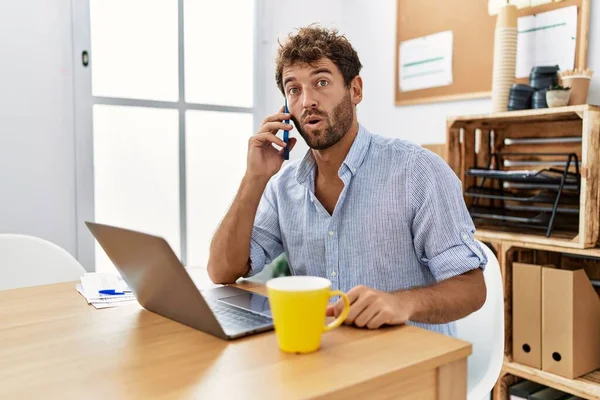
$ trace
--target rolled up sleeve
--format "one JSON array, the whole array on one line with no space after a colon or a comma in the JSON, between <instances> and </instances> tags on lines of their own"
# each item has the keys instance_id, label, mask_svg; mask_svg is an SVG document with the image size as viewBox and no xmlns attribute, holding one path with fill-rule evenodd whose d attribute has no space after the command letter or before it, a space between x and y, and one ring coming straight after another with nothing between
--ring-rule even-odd
<instances>
[{"instance_id":1,"label":"rolled up sleeve","mask_svg":"<svg viewBox=\"0 0 600 400\"><path fill-rule=\"evenodd\" d=\"M250 249L250 269L246 277L249 277L261 272L265 265L270 263L283 252L283 248L280 231L279 218L276 206L276 200L270 182L264 192L258 207L251 238Z\"/></svg>"},{"instance_id":2,"label":"rolled up sleeve","mask_svg":"<svg viewBox=\"0 0 600 400\"><path fill-rule=\"evenodd\" d=\"M430 151L423 150L414 154L409 187L410 201L413 213L412 230L415 251L422 264L428 267L437 282L462 274L477 268L486 268L487 258L484 251L474 238L475 228L464 201L460 180L442 159Z\"/></svg>"}]
</instances>

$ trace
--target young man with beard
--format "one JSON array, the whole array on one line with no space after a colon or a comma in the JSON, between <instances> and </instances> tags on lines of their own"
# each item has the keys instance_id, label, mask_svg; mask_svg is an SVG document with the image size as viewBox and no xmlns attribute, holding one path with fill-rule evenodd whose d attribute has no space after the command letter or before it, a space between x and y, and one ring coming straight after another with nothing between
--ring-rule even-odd
<instances>
[{"instance_id":1,"label":"young man with beard","mask_svg":"<svg viewBox=\"0 0 600 400\"><path fill-rule=\"evenodd\" d=\"M475 229L464 203L460 182L448 166L436 155L404 140L386 138L370 132L357 121L356 106L362 101L363 83L359 73L362 66L355 51L347 40L336 32L316 27L302 28L280 47L276 62L276 83L287 100L290 114L278 113L266 117L258 133L249 140L246 172L234 202L212 240L208 271L215 283L229 283L257 273L282 252L286 252L292 274L327 277L332 283L332 288L347 292L352 305L346 323L373 329L388 325L408 323L449 335L455 335L454 321L479 309L485 301L486 291L482 271L488 259L473 237ZM280 171L283 161L283 149L278 151L273 144L283 147L285 143L276 136L279 130L292 130L292 126L281 122L290 118L310 149L302 160L293 162ZM338 315L343 307L338 303L328 307L328 315ZM289 149L294 147L296 139L290 138Z\"/></svg>"}]
</instances>

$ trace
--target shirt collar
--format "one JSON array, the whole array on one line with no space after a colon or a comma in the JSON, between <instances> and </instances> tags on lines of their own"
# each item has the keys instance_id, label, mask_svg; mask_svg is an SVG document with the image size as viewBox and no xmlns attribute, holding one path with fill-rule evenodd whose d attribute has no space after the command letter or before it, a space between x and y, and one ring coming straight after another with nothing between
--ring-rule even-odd
<instances>
[{"instance_id":1,"label":"shirt collar","mask_svg":"<svg viewBox=\"0 0 600 400\"><path fill-rule=\"evenodd\" d=\"M370 145L371 139L371 134L360 123L358 132L348 153L342 165L345 165L350 171L353 176L357 173L364 160ZM316 160L315 160L311 150L309 149L300 163L296 172L296 179L299 184L305 185L312 176L314 180L314 173L316 165Z\"/></svg>"},{"instance_id":2,"label":"shirt collar","mask_svg":"<svg viewBox=\"0 0 600 400\"><path fill-rule=\"evenodd\" d=\"M343 163L348 167L353 176L357 173L365 158L371 142L371 134L363 126L359 124L359 129L356 137Z\"/></svg>"}]
</instances>

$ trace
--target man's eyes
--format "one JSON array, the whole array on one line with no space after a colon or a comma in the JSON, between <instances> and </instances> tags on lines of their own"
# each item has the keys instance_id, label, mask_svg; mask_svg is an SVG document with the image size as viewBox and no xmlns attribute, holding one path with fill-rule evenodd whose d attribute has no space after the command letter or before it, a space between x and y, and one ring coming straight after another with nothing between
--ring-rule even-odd
<instances>
[{"instance_id":1,"label":"man's eyes","mask_svg":"<svg viewBox=\"0 0 600 400\"><path fill-rule=\"evenodd\" d=\"M325 87L329 85L329 81L328 81L324 79L321 79L317 81L317 86L320 87ZM288 93L291 95L294 95L299 93L299 89L296 87L292 87L288 89Z\"/></svg>"}]
</instances>

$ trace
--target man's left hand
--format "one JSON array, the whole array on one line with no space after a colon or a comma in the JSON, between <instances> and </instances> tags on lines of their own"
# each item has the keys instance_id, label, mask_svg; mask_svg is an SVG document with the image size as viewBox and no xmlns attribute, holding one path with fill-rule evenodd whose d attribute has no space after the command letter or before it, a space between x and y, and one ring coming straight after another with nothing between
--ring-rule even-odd
<instances>
[{"instance_id":1,"label":"man's left hand","mask_svg":"<svg viewBox=\"0 0 600 400\"><path fill-rule=\"evenodd\" d=\"M397 325L402 324L410 319L411 307L408 301L404 301L403 297L400 292L396 293L387 293L360 285L351 289L347 294L351 305L349 313L344 323L349 325L353 324L359 327L365 327L371 329L377 329L384 325ZM343 302L339 299L335 304L327 308L327 316L339 316L343 310Z\"/></svg>"}]
</instances>

